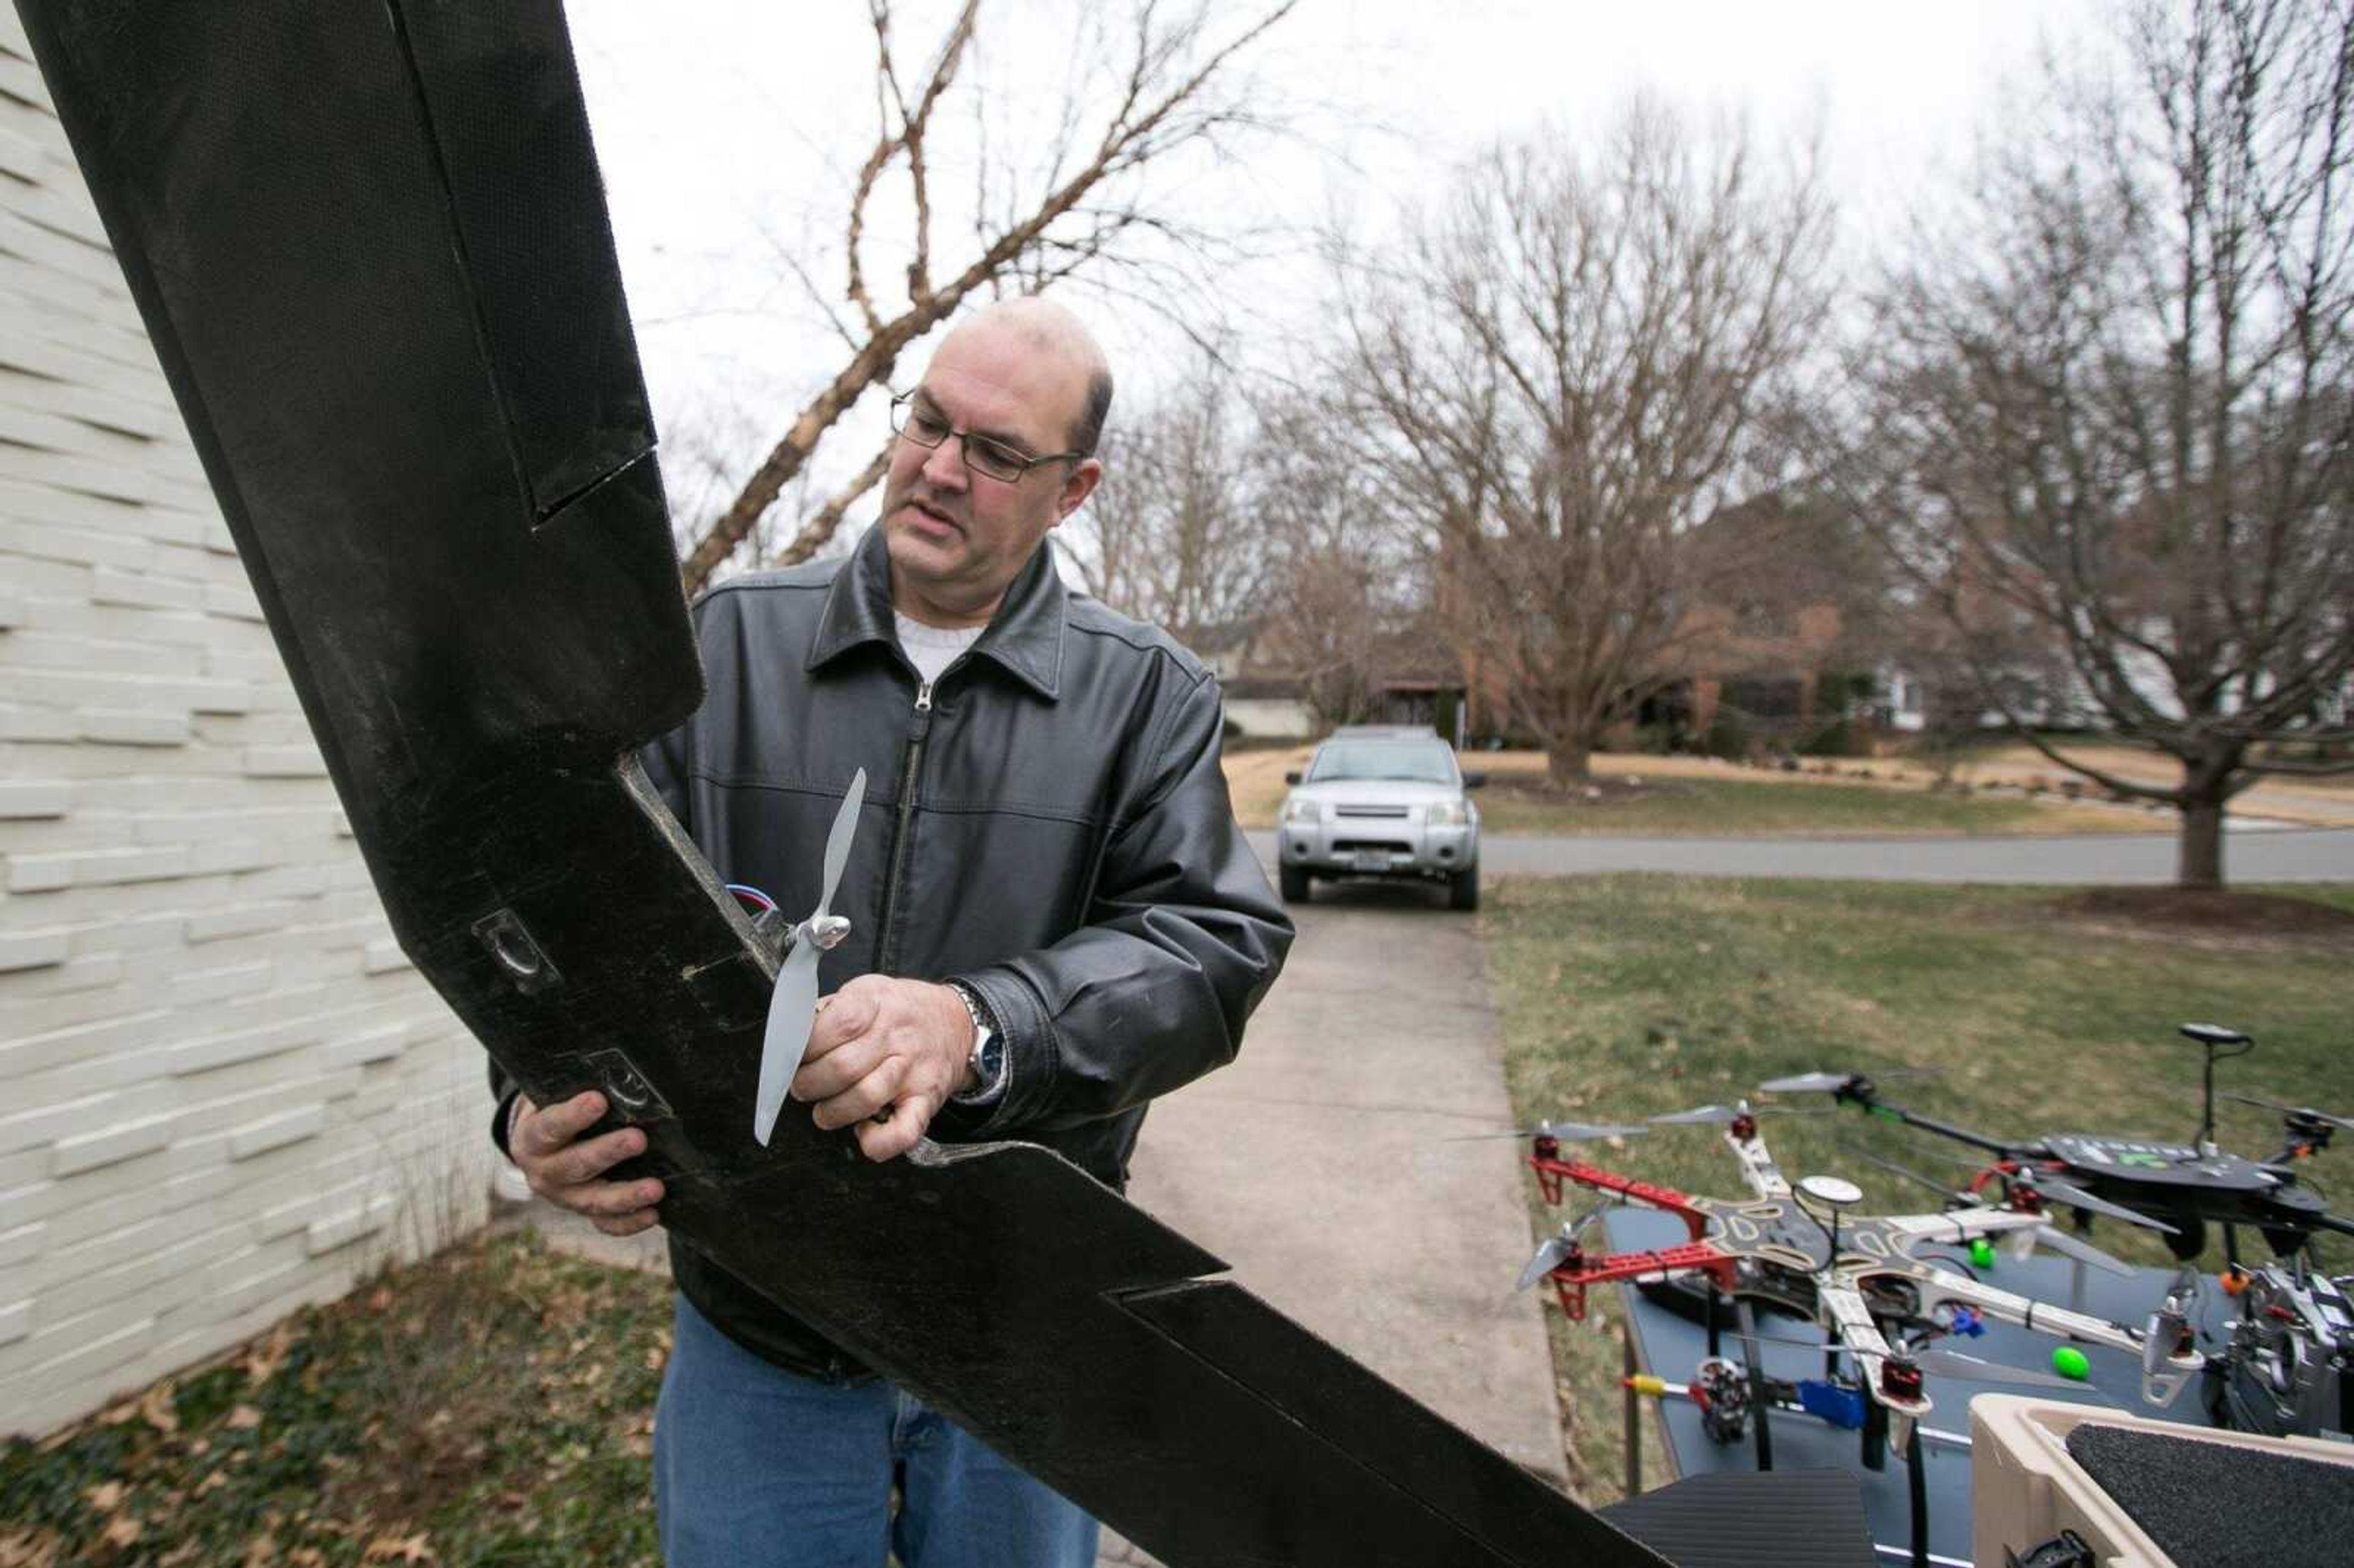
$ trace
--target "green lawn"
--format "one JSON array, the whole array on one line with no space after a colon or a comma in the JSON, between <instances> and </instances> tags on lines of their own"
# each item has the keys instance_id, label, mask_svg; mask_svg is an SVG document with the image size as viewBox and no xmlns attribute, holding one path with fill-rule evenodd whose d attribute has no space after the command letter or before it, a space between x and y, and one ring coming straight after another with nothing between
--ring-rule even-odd
<instances>
[{"instance_id":1,"label":"green lawn","mask_svg":"<svg viewBox=\"0 0 2354 1568\"><path fill-rule=\"evenodd\" d=\"M2172 831L2174 821L2110 810L1853 783L1679 778L1649 780L1635 790L1607 780L1602 799L1563 798L1501 777L1478 796L1484 831L1504 833L1661 836L1965 836L2062 832Z\"/></svg>"},{"instance_id":2,"label":"green lawn","mask_svg":"<svg viewBox=\"0 0 2354 1568\"><path fill-rule=\"evenodd\" d=\"M362 1563L546 1565L656 1563L648 1458L652 1406L670 1337L668 1280L557 1257L527 1234L475 1240L324 1308L301 1312L236 1358L154 1387L39 1446L16 1439L0 1451L0 1565L90 1563L311 1568Z\"/></svg>"},{"instance_id":3,"label":"green lawn","mask_svg":"<svg viewBox=\"0 0 2354 1568\"><path fill-rule=\"evenodd\" d=\"M2256 1054L2222 1069L2226 1087L2344 1111L2354 1097L2354 941L2344 935L2211 939L2088 927L2058 911L2053 892L1623 875L1495 883L1483 923L1506 1033L1508 1082L1517 1116L1621 1120L1736 1097L1766 1076L1816 1068L1940 1067L1945 1075L1885 1091L1914 1108L2000 1133L2088 1129L2185 1139L2197 1125L2200 1052L2173 1031L2192 1018L2235 1024L2257 1036ZM1590 1499L1616 1496L1621 1473L1617 1301L1598 1295L1586 1324L1572 1327L1547 1310L1567 1403L1572 1467ZM1855 1178L1882 1212L1915 1212L1935 1198L1849 1158L1842 1142L1935 1172L1933 1143L1850 1112L1771 1118L1767 1136L1786 1171L1830 1171ZM1674 1186L1732 1196L1741 1191L1736 1171L1713 1129L1690 1127L1596 1150L1596 1161ZM2266 1112L2226 1102L2219 1118L2225 1147L2267 1155L2278 1148L2278 1122ZM2158 1263L2162 1248L2105 1224L2100 1244L2122 1255ZM2316 1172L2328 1185L2333 1163L2354 1173L2354 1137ZM2354 888L2296 893L2354 911ZM1533 1235L1553 1232L1530 1181ZM2354 1248L2332 1245L2333 1266L2354 1267Z\"/></svg>"}]
</instances>

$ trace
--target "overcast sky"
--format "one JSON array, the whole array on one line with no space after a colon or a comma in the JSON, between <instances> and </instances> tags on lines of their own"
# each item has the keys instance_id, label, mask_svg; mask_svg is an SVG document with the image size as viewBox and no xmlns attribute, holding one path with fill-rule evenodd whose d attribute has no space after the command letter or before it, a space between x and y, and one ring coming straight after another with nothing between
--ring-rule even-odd
<instances>
[{"instance_id":1,"label":"overcast sky","mask_svg":"<svg viewBox=\"0 0 2354 1568\"><path fill-rule=\"evenodd\" d=\"M1441 188L1450 167L1485 142L1549 127L1574 136L1639 90L1702 111L1743 112L1766 137L1799 137L1819 123L1828 177L1853 250L1888 228L1921 184L1960 161L2044 39L2079 37L2095 25L2100 0L1459 0L1453 5L1306 0L1256 52L1257 101L1289 109L1297 134L1257 148L1248 168L1194 177L1182 198L1228 203L1235 213L1306 225L1338 208L1376 227L1398 198ZM692 505L690 448L740 447L745 469L844 356L806 294L774 258L778 246L822 259L822 285L837 290L844 183L875 135L871 35L859 0L570 0L569 14L642 350L669 455L675 503ZM1055 0L1000 0L983 9L981 65L1034 112L1060 101L1076 7ZM1147 392L1185 366L1182 340L1143 313L1095 307L1126 389ZM1312 262L1269 262L1225 284L1237 302L1265 302L1312 331L1318 285ZM879 398L820 454L826 473L854 471L879 439ZM949 6L903 2L900 32L911 58L927 53ZM1243 0L1221 0L1219 16L1250 14Z\"/></svg>"}]
</instances>

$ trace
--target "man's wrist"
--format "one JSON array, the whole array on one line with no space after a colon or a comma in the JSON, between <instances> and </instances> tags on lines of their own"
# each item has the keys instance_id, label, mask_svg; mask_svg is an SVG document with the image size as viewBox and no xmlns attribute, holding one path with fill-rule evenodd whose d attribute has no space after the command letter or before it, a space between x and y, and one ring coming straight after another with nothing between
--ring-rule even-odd
<instances>
[{"instance_id":1,"label":"man's wrist","mask_svg":"<svg viewBox=\"0 0 2354 1568\"><path fill-rule=\"evenodd\" d=\"M1004 1075L1002 1038L986 1002L974 989L959 980L943 982L963 1007L970 1025L964 1070L952 1097L969 1102L991 1097Z\"/></svg>"}]
</instances>

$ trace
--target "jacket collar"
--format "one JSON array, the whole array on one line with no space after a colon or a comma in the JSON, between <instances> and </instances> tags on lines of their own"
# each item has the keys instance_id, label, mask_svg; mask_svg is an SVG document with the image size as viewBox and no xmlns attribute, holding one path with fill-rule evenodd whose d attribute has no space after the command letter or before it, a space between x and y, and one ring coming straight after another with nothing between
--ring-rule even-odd
<instances>
[{"instance_id":1,"label":"jacket collar","mask_svg":"<svg viewBox=\"0 0 2354 1568\"><path fill-rule=\"evenodd\" d=\"M1052 558L1052 545L1043 541L1009 587L998 609L971 652L991 659L1048 700L1058 700L1066 594ZM879 523L870 528L832 584L805 668L814 671L853 647L875 641L897 646L889 590L889 567L885 530Z\"/></svg>"}]
</instances>

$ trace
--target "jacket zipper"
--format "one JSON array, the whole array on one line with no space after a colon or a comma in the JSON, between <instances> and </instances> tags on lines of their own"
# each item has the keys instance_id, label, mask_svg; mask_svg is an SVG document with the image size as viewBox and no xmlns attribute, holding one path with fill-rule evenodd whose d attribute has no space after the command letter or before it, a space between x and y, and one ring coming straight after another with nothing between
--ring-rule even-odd
<instances>
[{"instance_id":1,"label":"jacket zipper","mask_svg":"<svg viewBox=\"0 0 2354 1568\"><path fill-rule=\"evenodd\" d=\"M919 680L910 732L906 747L888 876L881 906L875 973L894 974L896 945L894 928L896 908L905 874L910 845L910 832L916 789L921 767L932 710L933 682Z\"/></svg>"}]
</instances>

